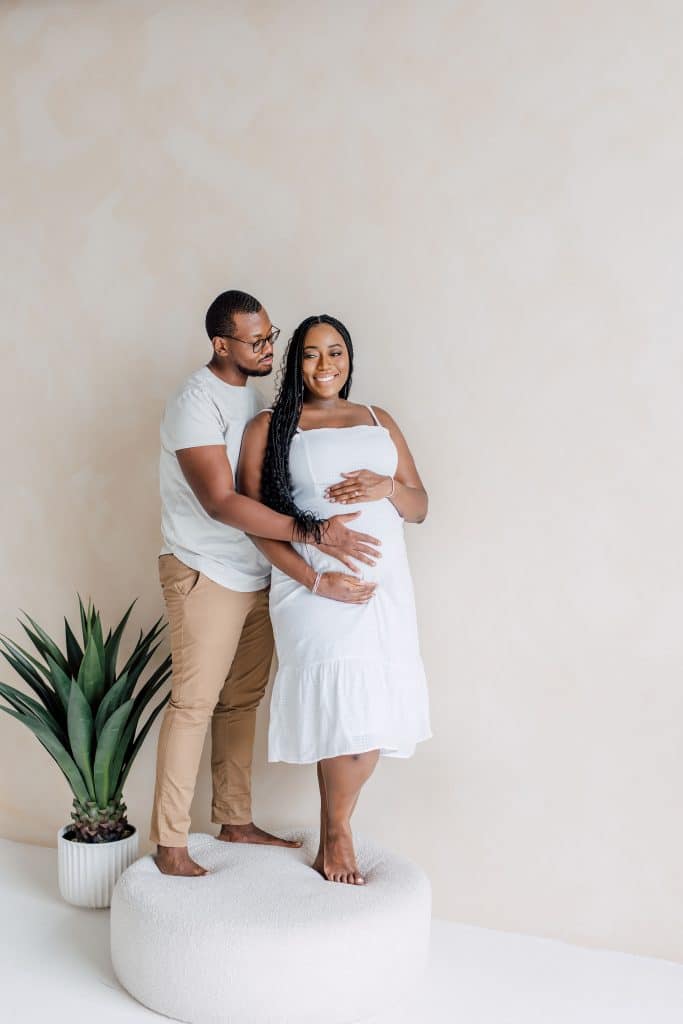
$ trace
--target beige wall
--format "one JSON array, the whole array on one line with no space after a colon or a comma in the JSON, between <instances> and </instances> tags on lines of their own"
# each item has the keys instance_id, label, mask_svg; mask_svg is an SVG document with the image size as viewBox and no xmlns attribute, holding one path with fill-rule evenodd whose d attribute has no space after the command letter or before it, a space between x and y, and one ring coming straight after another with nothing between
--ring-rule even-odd
<instances>
[{"instance_id":1,"label":"beige wall","mask_svg":"<svg viewBox=\"0 0 683 1024\"><path fill-rule=\"evenodd\" d=\"M53 630L75 609L75 590L92 594L109 618L140 594L135 625L149 623L162 609L156 581L158 420L164 399L182 377L208 358L202 316L216 292L235 285L257 293L286 333L306 314L326 310L348 321L359 353L354 397L387 406L404 428L432 497L428 522L408 529L436 735L409 763L383 762L362 800L356 825L421 862L433 878L437 916L683 960L679 912L683 895L681 618L681 305L683 14L675 1L427 3L29 2L2 4L3 268L1 401L3 456L1 631L17 636L14 616L22 606ZM0 835L50 845L71 807L62 778L34 739L4 715L0 723ZM315 823L316 797L312 770L265 764L265 707L255 756L258 820L276 827ZM147 834L155 742L149 742L131 777L127 797L132 819ZM193 827L208 829L208 763L204 758Z\"/></svg>"}]
</instances>

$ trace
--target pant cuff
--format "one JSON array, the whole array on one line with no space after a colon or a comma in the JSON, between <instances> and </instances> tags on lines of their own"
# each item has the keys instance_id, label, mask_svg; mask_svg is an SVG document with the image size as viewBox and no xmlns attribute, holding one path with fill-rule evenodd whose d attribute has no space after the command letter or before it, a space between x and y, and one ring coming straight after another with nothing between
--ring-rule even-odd
<instances>
[{"instance_id":1,"label":"pant cuff","mask_svg":"<svg viewBox=\"0 0 683 1024\"><path fill-rule=\"evenodd\" d=\"M235 810L237 809L228 810L220 808L212 806L211 819L212 823L223 825L246 825L252 822L251 808Z\"/></svg>"},{"instance_id":2,"label":"pant cuff","mask_svg":"<svg viewBox=\"0 0 683 1024\"><path fill-rule=\"evenodd\" d=\"M158 845L176 847L187 847L188 838L187 834L173 833L158 833L154 830L149 833L149 838L151 842Z\"/></svg>"}]
</instances>

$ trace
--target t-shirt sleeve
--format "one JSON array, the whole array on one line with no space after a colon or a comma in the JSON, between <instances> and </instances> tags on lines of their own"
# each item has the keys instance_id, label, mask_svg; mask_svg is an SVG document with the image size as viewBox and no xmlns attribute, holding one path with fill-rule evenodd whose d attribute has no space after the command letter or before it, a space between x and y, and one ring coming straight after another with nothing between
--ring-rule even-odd
<instances>
[{"instance_id":1,"label":"t-shirt sleeve","mask_svg":"<svg viewBox=\"0 0 683 1024\"><path fill-rule=\"evenodd\" d=\"M258 398L258 406L256 412L260 412L266 409L270 409L272 407L272 403L260 392L257 392Z\"/></svg>"},{"instance_id":2,"label":"t-shirt sleeve","mask_svg":"<svg viewBox=\"0 0 683 1024\"><path fill-rule=\"evenodd\" d=\"M200 388L191 388L181 392L170 399L166 407L162 423L162 437L166 446L174 452L179 449L209 445L225 445L225 428L219 411L209 395Z\"/></svg>"}]
</instances>

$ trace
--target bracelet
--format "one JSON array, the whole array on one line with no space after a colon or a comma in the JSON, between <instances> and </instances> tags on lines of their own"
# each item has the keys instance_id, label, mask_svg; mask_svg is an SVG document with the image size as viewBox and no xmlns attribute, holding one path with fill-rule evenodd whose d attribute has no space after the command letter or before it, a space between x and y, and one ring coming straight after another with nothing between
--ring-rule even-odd
<instances>
[{"instance_id":1,"label":"bracelet","mask_svg":"<svg viewBox=\"0 0 683 1024\"><path fill-rule=\"evenodd\" d=\"M396 481L394 477L392 475L391 479L392 483L392 487L391 490L387 496L389 498L393 496L395 489L395 485Z\"/></svg>"},{"instance_id":2,"label":"bracelet","mask_svg":"<svg viewBox=\"0 0 683 1024\"><path fill-rule=\"evenodd\" d=\"M319 586L322 579L323 573L318 572L315 579L314 583L311 589L311 593L314 594L317 592Z\"/></svg>"}]
</instances>

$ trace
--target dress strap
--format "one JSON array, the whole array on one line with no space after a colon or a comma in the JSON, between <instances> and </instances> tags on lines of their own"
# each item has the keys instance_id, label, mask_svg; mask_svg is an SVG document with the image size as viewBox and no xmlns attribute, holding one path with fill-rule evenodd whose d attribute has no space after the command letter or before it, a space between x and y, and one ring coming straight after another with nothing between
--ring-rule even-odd
<instances>
[{"instance_id":1,"label":"dress strap","mask_svg":"<svg viewBox=\"0 0 683 1024\"><path fill-rule=\"evenodd\" d=\"M381 426L380 422L374 411L373 407L371 405L367 405L367 407L371 414L375 423L377 426Z\"/></svg>"}]
</instances>

